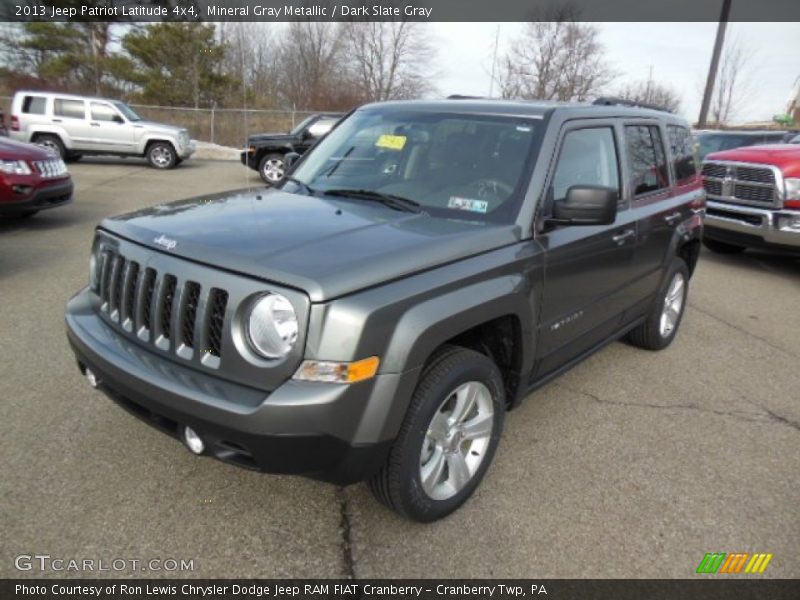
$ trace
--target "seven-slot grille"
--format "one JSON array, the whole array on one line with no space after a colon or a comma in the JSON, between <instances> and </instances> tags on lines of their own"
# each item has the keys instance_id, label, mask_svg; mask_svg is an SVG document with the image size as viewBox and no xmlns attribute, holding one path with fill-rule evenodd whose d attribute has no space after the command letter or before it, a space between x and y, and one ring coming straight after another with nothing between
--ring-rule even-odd
<instances>
[{"instance_id":1,"label":"seven-slot grille","mask_svg":"<svg viewBox=\"0 0 800 600\"><path fill-rule=\"evenodd\" d=\"M704 164L702 169L704 187L710 199L731 203L767 207L774 207L779 199L776 189L777 183L774 171L769 168L726 163L722 162L709 162Z\"/></svg>"},{"instance_id":2,"label":"seven-slot grille","mask_svg":"<svg viewBox=\"0 0 800 600\"><path fill-rule=\"evenodd\" d=\"M67 167L63 160L59 159L46 159L48 160L34 161L33 164L40 176L44 178L54 178L63 176L67 174Z\"/></svg>"},{"instance_id":3,"label":"seven-slot grille","mask_svg":"<svg viewBox=\"0 0 800 600\"><path fill-rule=\"evenodd\" d=\"M197 351L203 353L202 363L213 368L218 367L221 357L223 330L228 298L228 292L215 287L203 288L200 283L190 280L179 282L176 276L168 273L160 273L152 268L142 268L138 262L130 260L110 249L103 249L100 262L99 294L101 299L101 309L113 323L145 342L153 344L161 350L172 352L185 359L191 359Z\"/></svg>"}]
</instances>

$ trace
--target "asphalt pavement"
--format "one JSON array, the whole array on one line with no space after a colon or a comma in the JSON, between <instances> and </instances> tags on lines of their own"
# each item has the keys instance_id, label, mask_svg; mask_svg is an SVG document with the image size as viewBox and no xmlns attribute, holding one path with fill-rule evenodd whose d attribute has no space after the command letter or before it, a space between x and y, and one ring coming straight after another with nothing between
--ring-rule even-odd
<instances>
[{"instance_id":1,"label":"asphalt pavement","mask_svg":"<svg viewBox=\"0 0 800 600\"><path fill-rule=\"evenodd\" d=\"M138 160L94 160L70 165L77 188L75 203L23 220L0 220L0 336L4 353L0 366L0 576L378 577L691 577L706 552L762 552L774 554L764 576L800 578L800 260L761 253L722 257L704 251L690 286L688 309L674 344L657 354L616 342L536 393L509 415L496 459L478 492L462 509L441 522L425 525L404 521L374 501L365 485L340 488L300 478L263 475L191 455L176 441L137 421L90 387L79 374L64 334L63 313L67 299L86 283L93 227L105 216L201 194L262 184L255 173L234 162L189 161L174 171L157 172ZM182 572L129 570L96 572L16 570L15 557L38 554L76 560L192 560L194 569Z\"/></svg>"}]
</instances>

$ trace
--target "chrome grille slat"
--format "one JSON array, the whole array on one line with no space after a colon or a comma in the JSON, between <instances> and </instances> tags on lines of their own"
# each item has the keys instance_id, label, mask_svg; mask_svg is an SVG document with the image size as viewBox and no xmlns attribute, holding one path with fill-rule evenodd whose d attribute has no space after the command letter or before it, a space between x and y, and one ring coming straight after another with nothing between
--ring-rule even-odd
<instances>
[{"instance_id":1,"label":"chrome grille slat","mask_svg":"<svg viewBox=\"0 0 800 600\"><path fill-rule=\"evenodd\" d=\"M119 301L121 293L122 279L125 259L119 255L115 255L110 276L108 293L109 297L109 311L112 319L119 322Z\"/></svg>"},{"instance_id":2,"label":"chrome grille slat","mask_svg":"<svg viewBox=\"0 0 800 600\"><path fill-rule=\"evenodd\" d=\"M177 280L175 276L167 274L161 278L159 284L154 305L154 333L156 345L163 349L170 349L170 342L173 337L172 326L172 318Z\"/></svg>"},{"instance_id":3,"label":"chrome grille slat","mask_svg":"<svg viewBox=\"0 0 800 600\"><path fill-rule=\"evenodd\" d=\"M702 170L704 188L710 199L735 204L747 205L772 208L780 206L782 180L773 168L741 163L720 161L704 163Z\"/></svg>"},{"instance_id":4,"label":"chrome grille slat","mask_svg":"<svg viewBox=\"0 0 800 600\"><path fill-rule=\"evenodd\" d=\"M139 265L134 261L129 261L125 270L121 300L120 311L120 321L126 330L132 331L134 326L135 298L139 275Z\"/></svg>"}]
</instances>

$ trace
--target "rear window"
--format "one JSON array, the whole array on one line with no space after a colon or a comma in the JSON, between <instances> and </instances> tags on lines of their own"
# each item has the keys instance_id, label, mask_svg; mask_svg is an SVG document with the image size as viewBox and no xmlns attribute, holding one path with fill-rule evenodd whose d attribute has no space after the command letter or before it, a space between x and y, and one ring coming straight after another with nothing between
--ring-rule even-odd
<instances>
[{"instance_id":1,"label":"rear window","mask_svg":"<svg viewBox=\"0 0 800 600\"><path fill-rule=\"evenodd\" d=\"M672 125L667 125L667 132L671 152L676 181L678 185L685 185L693 181L697 173L697 169L692 138L688 129L684 127Z\"/></svg>"},{"instance_id":2,"label":"rear window","mask_svg":"<svg viewBox=\"0 0 800 600\"><path fill-rule=\"evenodd\" d=\"M635 196L653 192L669 186L665 154L659 128L655 126L637 126L625 126L625 133L632 181L631 185Z\"/></svg>"},{"instance_id":3,"label":"rear window","mask_svg":"<svg viewBox=\"0 0 800 600\"><path fill-rule=\"evenodd\" d=\"M57 98L54 102L54 115L70 118L83 119L85 118L85 112L84 101L80 100L63 99Z\"/></svg>"},{"instance_id":4,"label":"rear window","mask_svg":"<svg viewBox=\"0 0 800 600\"><path fill-rule=\"evenodd\" d=\"M28 114L45 114L46 98L38 96L24 96L22 107L22 112Z\"/></svg>"}]
</instances>

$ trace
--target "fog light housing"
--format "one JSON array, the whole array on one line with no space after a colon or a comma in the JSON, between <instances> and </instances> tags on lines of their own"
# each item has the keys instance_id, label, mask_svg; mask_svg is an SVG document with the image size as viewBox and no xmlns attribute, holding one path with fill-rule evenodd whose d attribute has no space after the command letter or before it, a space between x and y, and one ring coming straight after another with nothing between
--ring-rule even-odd
<instances>
[{"instance_id":1,"label":"fog light housing","mask_svg":"<svg viewBox=\"0 0 800 600\"><path fill-rule=\"evenodd\" d=\"M203 453L205 449L205 444L204 442L197 432L190 427L186 426L183 430L183 440L188 449L194 454L199 455Z\"/></svg>"},{"instance_id":2,"label":"fog light housing","mask_svg":"<svg viewBox=\"0 0 800 600\"><path fill-rule=\"evenodd\" d=\"M800 233L800 214L796 215L779 216L777 222L778 228L783 231L794 232Z\"/></svg>"}]
</instances>

